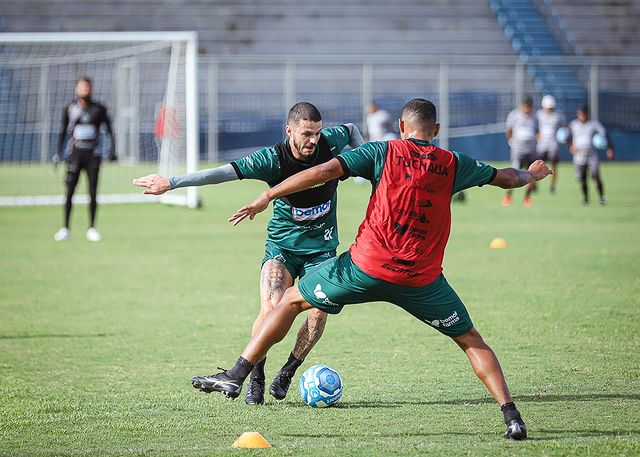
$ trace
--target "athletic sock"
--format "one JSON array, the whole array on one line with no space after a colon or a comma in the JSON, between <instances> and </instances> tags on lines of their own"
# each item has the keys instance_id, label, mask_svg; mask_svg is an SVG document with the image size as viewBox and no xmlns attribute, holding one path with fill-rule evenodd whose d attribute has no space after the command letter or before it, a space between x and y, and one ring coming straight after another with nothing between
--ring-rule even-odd
<instances>
[{"instance_id":1,"label":"athletic sock","mask_svg":"<svg viewBox=\"0 0 640 457\"><path fill-rule=\"evenodd\" d=\"M604 196L604 190L602 182L600 179L597 179L596 184L597 184L597 188L599 195L599 196L601 200Z\"/></svg>"},{"instance_id":2,"label":"athletic sock","mask_svg":"<svg viewBox=\"0 0 640 457\"><path fill-rule=\"evenodd\" d=\"M304 361L304 359L299 359L294 356L293 352L291 352L287 361L285 364L281 369L281 371L284 371L293 374L301 365Z\"/></svg>"},{"instance_id":3,"label":"athletic sock","mask_svg":"<svg viewBox=\"0 0 640 457\"><path fill-rule=\"evenodd\" d=\"M266 357L259 362L255 365L249 376L250 380L252 380L256 379L264 381L265 379L265 374L264 369L266 361Z\"/></svg>"},{"instance_id":4,"label":"athletic sock","mask_svg":"<svg viewBox=\"0 0 640 457\"><path fill-rule=\"evenodd\" d=\"M253 370L254 366L252 363L240 356L234 366L230 369L226 371L227 376L231 378L237 379L241 379L244 381L251 371Z\"/></svg>"},{"instance_id":5,"label":"athletic sock","mask_svg":"<svg viewBox=\"0 0 640 457\"><path fill-rule=\"evenodd\" d=\"M521 416L514 403L512 402L508 402L501 406L501 410L503 414L504 418L505 424L509 424L509 422L515 419L522 420Z\"/></svg>"}]
</instances>

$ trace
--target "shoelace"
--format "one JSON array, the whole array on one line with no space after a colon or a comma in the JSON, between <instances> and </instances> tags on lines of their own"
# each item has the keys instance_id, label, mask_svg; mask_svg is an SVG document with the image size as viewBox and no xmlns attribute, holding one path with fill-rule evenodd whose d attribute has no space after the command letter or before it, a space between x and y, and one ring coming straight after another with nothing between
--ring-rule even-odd
<instances>
[{"instance_id":1,"label":"shoelace","mask_svg":"<svg viewBox=\"0 0 640 457\"><path fill-rule=\"evenodd\" d=\"M223 368L219 367L216 367L220 372L213 374L205 376L208 377L214 377L218 375L226 372L227 370Z\"/></svg>"},{"instance_id":2,"label":"shoelace","mask_svg":"<svg viewBox=\"0 0 640 457\"><path fill-rule=\"evenodd\" d=\"M281 371L277 373L275 381L279 384L282 384L284 380L288 385L291 381L292 376L291 373Z\"/></svg>"},{"instance_id":3,"label":"shoelace","mask_svg":"<svg viewBox=\"0 0 640 457\"><path fill-rule=\"evenodd\" d=\"M263 393L262 392L264 389L264 381L255 380L251 380L249 384L249 392L251 395Z\"/></svg>"}]
</instances>

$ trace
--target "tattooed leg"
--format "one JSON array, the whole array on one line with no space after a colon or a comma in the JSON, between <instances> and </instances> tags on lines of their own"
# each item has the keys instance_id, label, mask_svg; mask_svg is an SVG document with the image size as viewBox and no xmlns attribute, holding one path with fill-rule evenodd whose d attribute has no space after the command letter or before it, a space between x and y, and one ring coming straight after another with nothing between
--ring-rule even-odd
<instances>
[{"instance_id":1,"label":"tattooed leg","mask_svg":"<svg viewBox=\"0 0 640 457\"><path fill-rule=\"evenodd\" d=\"M307 312L307 317L301 326L298 332L296 342L292 353L298 360L304 360L311 350L315 345L322 335L324 330L327 318L327 314L317 309L313 308Z\"/></svg>"},{"instance_id":2,"label":"tattooed leg","mask_svg":"<svg viewBox=\"0 0 640 457\"><path fill-rule=\"evenodd\" d=\"M260 286L261 304L260 312L252 327L252 335L254 335L266 317L278 303L282 297L286 289L293 285L293 279L290 273L285 267L283 263L275 259L271 259L264 263L261 272Z\"/></svg>"}]
</instances>

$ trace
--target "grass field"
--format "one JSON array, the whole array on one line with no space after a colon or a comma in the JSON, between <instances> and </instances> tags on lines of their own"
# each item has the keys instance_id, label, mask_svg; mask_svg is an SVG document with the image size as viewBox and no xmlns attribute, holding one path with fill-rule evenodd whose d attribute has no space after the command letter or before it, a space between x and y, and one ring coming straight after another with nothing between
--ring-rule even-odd
<instances>
[{"instance_id":1,"label":"grass field","mask_svg":"<svg viewBox=\"0 0 640 457\"><path fill-rule=\"evenodd\" d=\"M105 239L92 245L84 239L86 207L76 207L73 217L74 238L62 244L52 241L61 219L61 207L0 208L0 455L217 455L223 453L285 455L591 455L640 455L640 179L640 164L607 164L604 169L609 205L583 207L570 166L561 169L558 193L551 197L546 182L541 185L533 208L523 208L519 189L510 208L500 207L502 191L495 188L471 189L466 203L454 205L452 234L445 259L445 274L464 300L478 328L500 358L516 402L528 425L531 439L525 442L506 442L501 413L472 371L463 353L445 337L389 304L355 305L330 318L324 336L303 367L324 363L340 371L346 391L337 407L317 411L302 404L295 388L282 403L268 397L265 407L247 407L241 399L231 402L221 396L200 394L190 386L189 377L232 365L245 343L258 308L258 278L267 216L231 228L225 218L264 187L258 182L238 182L202 189L204 208L199 211L153 204L101 206L98 225ZM341 250L348 249L364 212L369 190L348 181L340 185ZM260 431L275 448L265 451L232 451L230 445L243 431ZM294 332L270 353L266 372L270 379L291 350ZM506 250L489 250L488 243L498 235L509 241Z\"/></svg>"}]
</instances>

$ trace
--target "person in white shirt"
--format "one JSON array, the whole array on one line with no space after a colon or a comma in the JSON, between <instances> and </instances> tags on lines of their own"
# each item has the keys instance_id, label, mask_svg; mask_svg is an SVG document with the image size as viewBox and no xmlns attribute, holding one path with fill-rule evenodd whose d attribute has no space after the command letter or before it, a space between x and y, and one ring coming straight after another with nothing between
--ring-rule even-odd
<instances>
[{"instance_id":1,"label":"person in white shirt","mask_svg":"<svg viewBox=\"0 0 640 457\"><path fill-rule=\"evenodd\" d=\"M550 189L551 193L555 192L557 177L557 165L560 159L560 146L556 137L558 130L566 125L566 121L562 114L555 111L556 101L552 95L546 95L542 98L541 105L542 109L535 112L539 127L539 133L537 145L538 158L551 163L553 171L551 178L551 185Z\"/></svg>"},{"instance_id":2,"label":"person in white shirt","mask_svg":"<svg viewBox=\"0 0 640 457\"><path fill-rule=\"evenodd\" d=\"M602 179L600 175L599 157L598 152L594 146L594 136L599 135L606 140L607 158L613 161L615 154L611 140L602 124L596 120L589 120L589 106L583 105L577 109L577 118L569 124L570 136L567 142L569 150L573 157L573 162L575 166L577 179L580 181L583 198L583 204L588 204L589 200L587 180L587 169L590 171L591 177L596 183L597 188L599 195L599 204L606 205L606 199Z\"/></svg>"},{"instance_id":3,"label":"person in white shirt","mask_svg":"<svg viewBox=\"0 0 640 457\"><path fill-rule=\"evenodd\" d=\"M385 141L389 139L387 136L391 131L391 122L389 113L385 110L378 107L375 102L370 103L366 117L366 126L367 128L366 137L369 142L378 141Z\"/></svg>"},{"instance_id":4,"label":"person in white shirt","mask_svg":"<svg viewBox=\"0 0 640 457\"><path fill-rule=\"evenodd\" d=\"M506 136L510 146L512 167L518 169L527 169L536 159L536 140L538 133L538 122L533 112L533 102L531 97L527 96L523 99L519 108L510 112L506 120ZM532 200L530 196L535 188L534 184L530 183L526 188L524 201L524 205L528 207L532 206ZM510 206L512 199L512 190L509 189L503 198L502 206Z\"/></svg>"}]
</instances>

